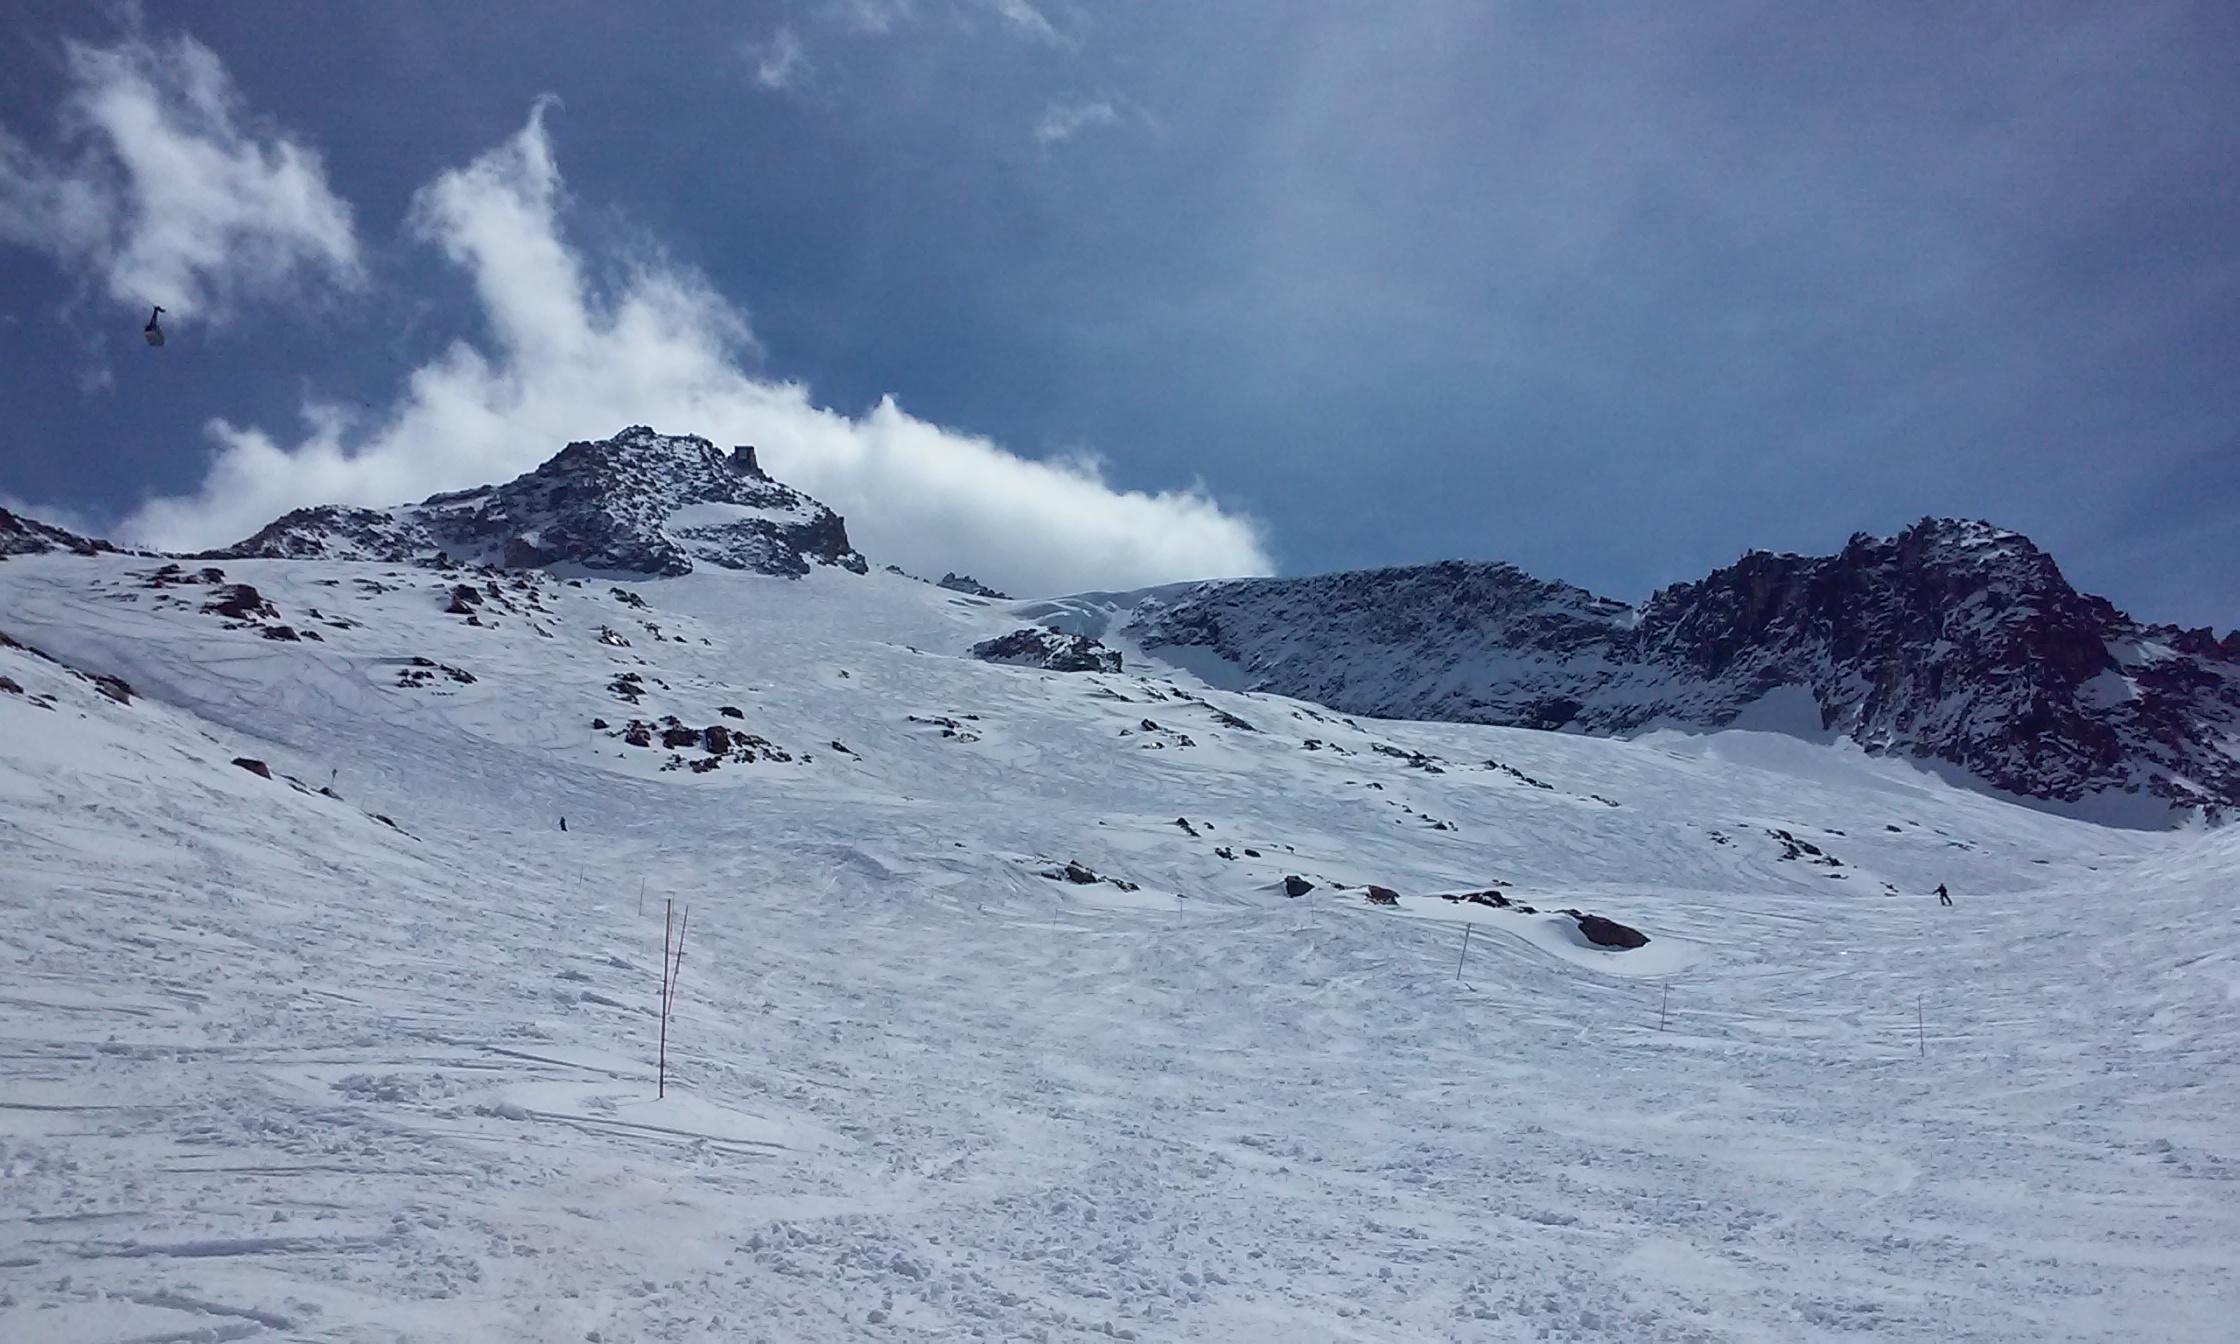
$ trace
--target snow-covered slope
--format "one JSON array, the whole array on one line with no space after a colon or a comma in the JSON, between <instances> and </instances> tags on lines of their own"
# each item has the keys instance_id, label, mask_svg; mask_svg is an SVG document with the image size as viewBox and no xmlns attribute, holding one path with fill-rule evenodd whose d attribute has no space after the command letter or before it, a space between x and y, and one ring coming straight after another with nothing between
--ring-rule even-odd
<instances>
[{"instance_id":1,"label":"snow-covered slope","mask_svg":"<svg viewBox=\"0 0 2240 1344\"><path fill-rule=\"evenodd\" d=\"M2052 559L2021 536L1980 523L1927 519L1894 539L1857 536L1835 557L1753 554L1703 580L1662 589L1638 610L1501 565L1463 562L1297 578L1215 581L1136 595L1097 595L1045 605L1037 614L1065 628L1100 613L1146 650L1233 684L1307 698L1351 712L1618 734L1660 727L1715 728L1742 723L1848 737L1870 750L1947 765L2004 792L2136 824L2177 825L2190 815L2218 820L2240 808L2240 636L2144 625L2066 583Z\"/></svg>"},{"instance_id":2,"label":"snow-covered slope","mask_svg":"<svg viewBox=\"0 0 2240 1344\"><path fill-rule=\"evenodd\" d=\"M175 560L59 550L1 561L0 891L0 1340L1486 1340L2227 1339L2239 1313L2237 836L2107 830L1956 789L1900 759L1760 732L1596 738L1472 724L1383 721L1173 675L1044 672L965 656L1021 623L1018 607L893 576L815 564L797 581L718 567L629 581L330 559ZM689 907L666 1097L653 1095L663 910ZM1628 953L1591 947L1564 908L1615 917L1651 938ZM1508 907L1439 899L1498 887Z\"/></svg>"}]
</instances>

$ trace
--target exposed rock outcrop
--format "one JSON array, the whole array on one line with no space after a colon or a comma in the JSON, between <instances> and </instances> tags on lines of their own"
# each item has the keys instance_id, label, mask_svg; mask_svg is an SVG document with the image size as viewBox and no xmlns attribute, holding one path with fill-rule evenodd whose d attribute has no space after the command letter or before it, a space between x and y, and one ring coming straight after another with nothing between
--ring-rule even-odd
<instances>
[{"instance_id":1,"label":"exposed rock outcrop","mask_svg":"<svg viewBox=\"0 0 2240 1344\"><path fill-rule=\"evenodd\" d=\"M1008 595L978 582L969 576L947 571L935 586L969 595L996 600L1008 600Z\"/></svg>"},{"instance_id":2,"label":"exposed rock outcrop","mask_svg":"<svg viewBox=\"0 0 2240 1344\"><path fill-rule=\"evenodd\" d=\"M1093 638L1039 627L1029 627L973 645L969 651L972 657L983 661L1028 666L1063 672L1083 671L1116 673L1122 670L1122 656L1117 650L1109 649Z\"/></svg>"}]
</instances>

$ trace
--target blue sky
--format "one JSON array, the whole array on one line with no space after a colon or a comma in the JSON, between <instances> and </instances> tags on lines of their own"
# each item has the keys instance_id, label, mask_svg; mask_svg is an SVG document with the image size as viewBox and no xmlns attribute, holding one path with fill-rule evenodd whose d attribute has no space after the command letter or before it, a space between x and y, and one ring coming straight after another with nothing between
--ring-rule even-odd
<instances>
[{"instance_id":1,"label":"blue sky","mask_svg":"<svg viewBox=\"0 0 2240 1344\"><path fill-rule=\"evenodd\" d=\"M2240 10L2146 2L1955 6L1060 3L1056 0L817 0L809 4L168 4L143 11L33 2L0 21L0 496L111 532L215 542L311 497L385 503L523 470L565 442L637 423L758 444L778 473L835 504L873 557L1037 591L1269 568L1296 572L1463 557L1502 559L1630 601L1758 548L1823 552L1929 513L1982 517L2030 533L2076 581L2146 618L2231 627L2240 583ZM172 309L172 342L150 352L137 333L151 302Z\"/></svg>"}]
</instances>

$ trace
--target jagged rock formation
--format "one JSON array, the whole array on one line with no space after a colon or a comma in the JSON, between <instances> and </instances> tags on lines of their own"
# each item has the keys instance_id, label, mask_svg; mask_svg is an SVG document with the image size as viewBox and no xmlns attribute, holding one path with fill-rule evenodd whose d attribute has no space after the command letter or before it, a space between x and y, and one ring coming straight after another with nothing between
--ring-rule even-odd
<instances>
[{"instance_id":1,"label":"jagged rock formation","mask_svg":"<svg viewBox=\"0 0 2240 1344\"><path fill-rule=\"evenodd\" d=\"M381 510L325 506L290 512L252 537L206 558L322 558L421 563L436 558L513 568L576 565L588 570L656 575L683 575L697 563L797 578L819 563L864 573L868 565L848 542L843 520L827 507L764 474L749 447L724 454L697 436L665 436L639 425L602 441L571 443L542 466L505 484L433 496L419 504Z\"/></svg>"},{"instance_id":2,"label":"jagged rock formation","mask_svg":"<svg viewBox=\"0 0 2240 1344\"><path fill-rule=\"evenodd\" d=\"M2011 794L2066 803L2116 791L2220 820L2240 806L2240 636L2139 624L2102 599L2077 593L2028 538L1978 522L1926 519L1893 539L1857 536L1835 557L1752 554L1702 580L1662 589L1638 610L1501 565L1461 562L1290 579L1214 581L1146 597L1126 630L1144 647L1203 646L1239 666L1248 686L1317 701L1350 712L1616 734L1666 727L1760 726L1850 736L1871 751L1945 762Z\"/></svg>"},{"instance_id":3,"label":"jagged rock formation","mask_svg":"<svg viewBox=\"0 0 2240 1344\"><path fill-rule=\"evenodd\" d=\"M973 645L969 651L971 656L984 661L1036 667L1059 672L1083 671L1116 673L1122 670L1122 654L1089 637L1036 627L1029 627Z\"/></svg>"},{"instance_id":4,"label":"jagged rock formation","mask_svg":"<svg viewBox=\"0 0 2240 1344\"><path fill-rule=\"evenodd\" d=\"M117 551L109 542L80 536L65 529L24 517L0 507L0 557L23 554L39 554L59 550L88 555Z\"/></svg>"},{"instance_id":5,"label":"jagged rock formation","mask_svg":"<svg viewBox=\"0 0 2240 1344\"><path fill-rule=\"evenodd\" d=\"M979 582L968 576L947 571L935 586L969 595L997 600L1007 600L1009 595Z\"/></svg>"}]
</instances>

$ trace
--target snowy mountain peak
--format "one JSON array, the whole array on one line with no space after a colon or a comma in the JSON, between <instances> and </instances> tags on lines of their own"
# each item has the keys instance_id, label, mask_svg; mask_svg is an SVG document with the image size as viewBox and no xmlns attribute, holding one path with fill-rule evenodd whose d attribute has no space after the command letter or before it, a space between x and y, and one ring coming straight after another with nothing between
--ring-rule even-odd
<instances>
[{"instance_id":1,"label":"snowy mountain peak","mask_svg":"<svg viewBox=\"0 0 2240 1344\"><path fill-rule=\"evenodd\" d=\"M432 496L419 504L384 510L323 507L295 511L213 558L447 559L513 568L577 566L588 570L670 576L688 573L698 563L796 578L818 563L864 573L868 565L848 541L843 520L827 507L766 475L749 446L724 453L703 437L666 435L635 425L606 440L573 442L536 469L507 483Z\"/></svg>"},{"instance_id":2,"label":"snowy mountain peak","mask_svg":"<svg viewBox=\"0 0 2240 1344\"><path fill-rule=\"evenodd\" d=\"M1208 649L1237 668L1245 685L1371 714L1617 734L1664 728L1774 727L1811 736L1847 734L1869 750L1945 762L2006 793L2144 820L2224 816L2240 806L2240 637L2139 624L2101 598L2078 593L2028 537L1984 522L1927 518L1890 539L1857 534L1837 556L1752 553L1700 580L1663 588L1637 610L1500 565L1458 562L1305 578L1203 583L1139 603L1127 631L1143 647Z\"/></svg>"}]
</instances>

